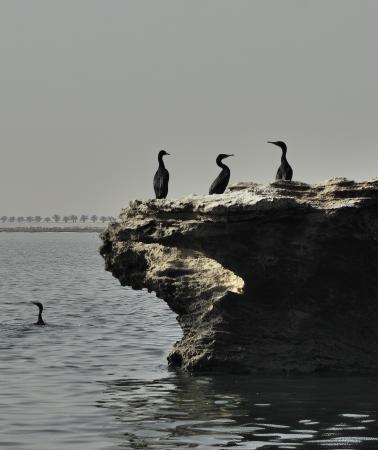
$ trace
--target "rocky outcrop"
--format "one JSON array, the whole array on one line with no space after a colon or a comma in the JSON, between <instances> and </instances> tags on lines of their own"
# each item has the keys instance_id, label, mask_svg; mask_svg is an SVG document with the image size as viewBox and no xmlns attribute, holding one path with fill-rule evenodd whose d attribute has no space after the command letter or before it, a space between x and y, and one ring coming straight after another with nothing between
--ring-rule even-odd
<instances>
[{"instance_id":1,"label":"rocky outcrop","mask_svg":"<svg viewBox=\"0 0 378 450\"><path fill-rule=\"evenodd\" d=\"M169 363L192 371L211 370L226 370L252 372L309 372L320 371L375 372L378 367L378 180L359 183L340 178L316 185L293 182L278 182L265 186L249 183L234 184L224 195L192 196L178 200L160 200L134 201L120 213L120 222L111 224L102 235L103 243L101 250L106 266L121 283L136 289L146 288L164 300L175 313L184 335L168 357Z\"/></svg>"}]
</instances>

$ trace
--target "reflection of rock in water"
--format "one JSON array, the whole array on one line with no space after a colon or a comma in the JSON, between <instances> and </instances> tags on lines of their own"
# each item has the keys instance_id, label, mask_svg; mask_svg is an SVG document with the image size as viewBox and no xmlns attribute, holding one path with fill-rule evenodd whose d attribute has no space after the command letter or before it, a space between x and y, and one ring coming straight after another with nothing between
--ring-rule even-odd
<instances>
[{"instance_id":1,"label":"reflection of rock in water","mask_svg":"<svg viewBox=\"0 0 378 450\"><path fill-rule=\"evenodd\" d=\"M309 449L331 448L367 448L376 449L378 445L377 410L378 398L378 381L356 378L344 379L324 377L312 378L256 378L248 376L193 377L181 373L155 381L135 380L119 380L107 384L104 399L98 406L109 409L115 417L124 436L126 448L139 449L156 449L197 448L203 450L215 448L267 449L269 445L282 446L291 446Z\"/></svg>"},{"instance_id":2,"label":"reflection of rock in water","mask_svg":"<svg viewBox=\"0 0 378 450\"><path fill-rule=\"evenodd\" d=\"M343 179L334 179L322 184L311 186L306 184L279 182L264 186L248 183L234 185L229 193L217 196L191 197L175 201L135 201L121 213L120 223L110 225L103 235L104 244L101 250L107 269L125 285L155 291L177 315L184 334L169 357L170 364L195 371L208 370L235 370L249 372L305 372L324 371L367 372L378 369L378 224L378 181L356 183Z\"/></svg>"}]
</instances>

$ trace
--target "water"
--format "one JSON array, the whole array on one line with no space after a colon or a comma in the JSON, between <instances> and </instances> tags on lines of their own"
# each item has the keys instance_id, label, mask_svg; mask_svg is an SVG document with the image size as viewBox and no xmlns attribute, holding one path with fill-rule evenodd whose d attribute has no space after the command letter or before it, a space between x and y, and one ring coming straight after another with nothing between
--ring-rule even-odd
<instances>
[{"instance_id":1,"label":"water","mask_svg":"<svg viewBox=\"0 0 378 450\"><path fill-rule=\"evenodd\" d=\"M103 262L96 252L99 242L95 234L55 233L0 233L0 447L5 449L38 450L161 449L295 449L378 449L378 379L366 377L298 377L294 378L237 376L192 376L166 369L166 354L181 334L173 315L162 301L147 293L123 288L103 268ZM46 327L34 327L38 309L29 300L41 300L45 306Z\"/></svg>"}]
</instances>

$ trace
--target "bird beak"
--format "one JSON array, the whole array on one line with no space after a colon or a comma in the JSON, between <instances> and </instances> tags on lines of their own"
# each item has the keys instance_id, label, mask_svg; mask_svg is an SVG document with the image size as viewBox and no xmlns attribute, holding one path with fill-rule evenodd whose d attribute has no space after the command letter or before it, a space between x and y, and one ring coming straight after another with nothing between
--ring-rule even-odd
<instances>
[{"instance_id":1,"label":"bird beak","mask_svg":"<svg viewBox=\"0 0 378 450\"><path fill-rule=\"evenodd\" d=\"M233 155L235 154L231 154L227 155L227 157L235 156Z\"/></svg>"},{"instance_id":2,"label":"bird beak","mask_svg":"<svg viewBox=\"0 0 378 450\"><path fill-rule=\"evenodd\" d=\"M168 153L165 154L170 156L170 154Z\"/></svg>"}]
</instances>

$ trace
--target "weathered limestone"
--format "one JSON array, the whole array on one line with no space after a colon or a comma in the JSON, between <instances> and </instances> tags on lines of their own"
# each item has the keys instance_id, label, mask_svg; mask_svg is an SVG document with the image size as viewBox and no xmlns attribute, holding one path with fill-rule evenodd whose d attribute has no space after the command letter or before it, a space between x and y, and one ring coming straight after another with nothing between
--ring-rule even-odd
<instances>
[{"instance_id":1,"label":"weathered limestone","mask_svg":"<svg viewBox=\"0 0 378 450\"><path fill-rule=\"evenodd\" d=\"M249 183L234 184L224 195L192 196L178 200L152 200L131 202L121 213L119 223L110 225L102 235L104 243L101 249L108 270L124 284L137 289L146 288L164 300L175 313L183 332L182 340L177 342L168 359L170 364L194 371L207 370L230 370L252 372L312 372L316 371L377 372L378 366L378 180L360 183L338 178L316 185L293 182L278 182L265 186Z\"/></svg>"}]
</instances>

